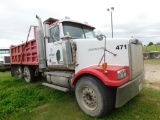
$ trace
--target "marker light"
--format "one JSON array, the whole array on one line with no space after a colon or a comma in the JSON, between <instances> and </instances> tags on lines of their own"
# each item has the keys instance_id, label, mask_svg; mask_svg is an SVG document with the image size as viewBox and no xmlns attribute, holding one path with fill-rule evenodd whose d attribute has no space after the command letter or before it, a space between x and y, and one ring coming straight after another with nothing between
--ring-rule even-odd
<instances>
[{"instance_id":1,"label":"marker light","mask_svg":"<svg viewBox=\"0 0 160 120\"><path fill-rule=\"evenodd\" d=\"M102 68L105 69L107 68L107 63L102 63Z\"/></svg>"}]
</instances>

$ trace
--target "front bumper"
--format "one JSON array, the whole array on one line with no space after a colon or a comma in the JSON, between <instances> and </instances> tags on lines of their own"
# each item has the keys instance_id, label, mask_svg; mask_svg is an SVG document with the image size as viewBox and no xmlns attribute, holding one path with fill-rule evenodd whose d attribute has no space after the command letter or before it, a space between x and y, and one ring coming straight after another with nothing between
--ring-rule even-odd
<instances>
[{"instance_id":1,"label":"front bumper","mask_svg":"<svg viewBox=\"0 0 160 120\"><path fill-rule=\"evenodd\" d=\"M122 106L126 103L131 99L137 95L140 91L142 88L142 86L144 82L144 72L132 80L117 88L116 99L115 107L117 108Z\"/></svg>"}]
</instances>

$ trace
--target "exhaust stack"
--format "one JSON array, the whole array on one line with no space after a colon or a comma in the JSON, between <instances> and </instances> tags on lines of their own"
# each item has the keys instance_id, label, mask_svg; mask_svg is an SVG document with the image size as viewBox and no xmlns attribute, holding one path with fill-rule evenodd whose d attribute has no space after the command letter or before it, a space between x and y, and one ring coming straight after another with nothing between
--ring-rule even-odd
<instances>
[{"instance_id":1,"label":"exhaust stack","mask_svg":"<svg viewBox=\"0 0 160 120\"><path fill-rule=\"evenodd\" d=\"M36 17L38 20L39 25L36 30L36 39L38 40L36 40L38 53L39 67L41 69L46 68L46 62L45 53L44 38L44 33L41 19L37 14Z\"/></svg>"}]
</instances>

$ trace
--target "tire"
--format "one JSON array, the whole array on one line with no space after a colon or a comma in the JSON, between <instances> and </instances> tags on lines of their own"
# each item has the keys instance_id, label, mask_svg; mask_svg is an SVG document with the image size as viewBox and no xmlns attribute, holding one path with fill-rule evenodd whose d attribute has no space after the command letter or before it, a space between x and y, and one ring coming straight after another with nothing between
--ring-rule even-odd
<instances>
[{"instance_id":1,"label":"tire","mask_svg":"<svg viewBox=\"0 0 160 120\"><path fill-rule=\"evenodd\" d=\"M34 79L34 72L32 68L27 66L25 66L24 69L24 77L25 81L29 83L33 81Z\"/></svg>"},{"instance_id":2,"label":"tire","mask_svg":"<svg viewBox=\"0 0 160 120\"><path fill-rule=\"evenodd\" d=\"M115 107L115 93L113 89L104 85L104 84L100 82L97 78L90 76L85 76L81 78L80 78L76 84L75 92L77 103L78 103L80 108L87 114L93 117L99 117L99 118L103 117L111 112Z\"/></svg>"},{"instance_id":3,"label":"tire","mask_svg":"<svg viewBox=\"0 0 160 120\"><path fill-rule=\"evenodd\" d=\"M153 53L153 55L152 55L154 59L156 59L160 58L160 53L155 53L157 52Z\"/></svg>"},{"instance_id":4,"label":"tire","mask_svg":"<svg viewBox=\"0 0 160 120\"><path fill-rule=\"evenodd\" d=\"M13 65L11 65L11 75L12 77L16 75L16 72L15 72L17 69L18 68Z\"/></svg>"},{"instance_id":5,"label":"tire","mask_svg":"<svg viewBox=\"0 0 160 120\"><path fill-rule=\"evenodd\" d=\"M22 66L18 66L18 76L21 80L23 77L23 67Z\"/></svg>"},{"instance_id":6,"label":"tire","mask_svg":"<svg viewBox=\"0 0 160 120\"><path fill-rule=\"evenodd\" d=\"M148 59L150 59L150 54L148 53L144 53L143 56L145 60Z\"/></svg>"}]
</instances>

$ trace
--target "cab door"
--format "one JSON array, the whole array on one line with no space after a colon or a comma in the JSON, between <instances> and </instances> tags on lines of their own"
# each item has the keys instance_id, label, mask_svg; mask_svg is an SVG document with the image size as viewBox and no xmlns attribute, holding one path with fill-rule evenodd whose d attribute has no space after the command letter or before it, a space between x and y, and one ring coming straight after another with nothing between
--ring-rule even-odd
<instances>
[{"instance_id":1,"label":"cab door","mask_svg":"<svg viewBox=\"0 0 160 120\"><path fill-rule=\"evenodd\" d=\"M51 27L49 31L50 33L50 37L46 42L46 51L47 65L49 66L58 65L62 65L63 63L62 44L62 40L60 38L60 32L59 25L54 25L56 26Z\"/></svg>"}]
</instances>

